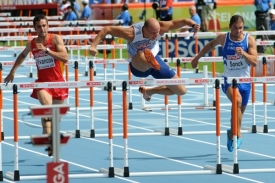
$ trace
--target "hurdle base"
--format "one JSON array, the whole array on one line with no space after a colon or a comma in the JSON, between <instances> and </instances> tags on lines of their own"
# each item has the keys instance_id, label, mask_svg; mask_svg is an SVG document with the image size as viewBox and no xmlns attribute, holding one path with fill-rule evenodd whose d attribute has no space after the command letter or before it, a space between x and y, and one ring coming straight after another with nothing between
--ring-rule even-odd
<instances>
[{"instance_id":1,"label":"hurdle base","mask_svg":"<svg viewBox=\"0 0 275 183\"><path fill-rule=\"evenodd\" d=\"M108 174L106 173L96 173L90 172L92 173L78 174L68 174L68 178L70 179L81 178L108 178ZM47 175L43 174L45 175L26 175L20 176L20 180L45 180L47 179ZM13 172L7 172L6 175L7 179L12 180L13 180L14 174L13 176Z\"/></svg>"},{"instance_id":2,"label":"hurdle base","mask_svg":"<svg viewBox=\"0 0 275 183\"><path fill-rule=\"evenodd\" d=\"M128 107L129 110L132 110L133 108L133 103L131 102L129 102Z\"/></svg>"},{"instance_id":3,"label":"hurdle base","mask_svg":"<svg viewBox=\"0 0 275 183\"><path fill-rule=\"evenodd\" d=\"M4 132L1 132L1 133L2 140L6 140L4 138Z\"/></svg>"},{"instance_id":4,"label":"hurdle base","mask_svg":"<svg viewBox=\"0 0 275 183\"><path fill-rule=\"evenodd\" d=\"M84 76L88 76L88 71L85 71L85 72Z\"/></svg>"},{"instance_id":5,"label":"hurdle base","mask_svg":"<svg viewBox=\"0 0 275 183\"><path fill-rule=\"evenodd\" d=\"M20 179L20 175L19 170L14 170L14 172L7 171L9 172L6 173L6 177L10 179L15 181L19 181Z\"/></svg>"},{"instance_id":6,"label":"hurdle base","mask_svg":"<svg viewBox=\"0 0 275 183\"><path fill-rule=\"evenodd\" d=\"M123 177L129 177L130 176L129 173L130 175L129 171L129 167L124 167L124 169L123 170L118 168L116 168L114 169L115 173L115 175Z\"/></svg>"},{"instance_id":7,"label":"hurdle base","mask_svg":"<svg viewBox=\"0 0 275 183\"><path fill-rule=\"evenodd\" d=\"M178 130L170 128L170 134L173 135L183 135L182 128L183 127L178 127Z\"/></svg>"},{"instance_id":8,"label":"hurdle base","mask_svg":"<svg viewBox=\"0 0 275 183\"><path fill-rule=\"evenodd\" d=\"M95 138L95 131L96 130L92 129L90 131L90 138Z\"/></svg>"},{"instance_id":9,"label":"hurdle base","mask_svg":"<svg viewBox=\"0 0 275 183\"><path fill-rule=\"evenodd\" d=\"M94 76L96 76L96 71L94 71Z\"/></svg>"},{"instance_id":10,"label":"hurdle base","mask_svg":"<svg viewBox=\"0 0 275 183\"><path fill-rule=\"evenodd\" d=\"M217 101L213 100L213 105L212 103L213 107L216 107L216 102Z\"/></svg>"},{"instance_id":11,"label":"hurdle base","mask_svg":"<svg viewBox=\"0 0 275 183\"><path fill-rule=\"evenodd\" d=\"M159 132L164 133L165 136L169 136L170 134L170 132L169 127L165 127L165 129L164 130L158 129L154 130L154 132Z\"/></svg>"},{"instance_id":12,"label":"hurdle base","mask_svg":"<svg viewBox=\"0 0 275 183\"><path fill-rule=\"evenodd\" d=\"M0 171L0 181L3 181L3 171Z\"/></svg>"},{"instance_id":13,"label":"hurdle base","mask_svg":"<svg viewBox=\"0 0 275 183\"><path fill-rule=\"evenodd\" d=\"M240 130L253 133L261 132L259 133L264 133L264 128L254 125L251 126L253 127L245 127L245 126L240 128L242 129Z\"/></svg>"},{"instance_id":14,"label":"hurdle base","mask_svg":"<svg viewBox=\"0 0 275 183\"><path fill-rule=\"evenodd\" d=\"M75 138L80 138L80 130L76 130L75 133Z\"/></svg>"},{"instance_id":15,"label":"hurdle base","mask_svg":"<svg viewBox=\"0 0 275 183\"><path fill-rule=\"evenodd\" d=\"M252 128L246 127L242 127L242 129L246 129L251 130L252 133L258 133L256 132L264 133L268 133L268 126L266 125L262 126L264 127L255 126L257 125L252 125Z\"/></svg>"},{"instance_id":16,"label":"hurdle base","mask_svg":"<svg viewBox=\"0 0 275 183\"><path fill-rule=\"evenodd\" d=\"M264 125L263 129L263 133L268 133L268 126L266 125Z\"/></svg>"},{"instance_id":17,"label":"hurdle base","mask_svg":"<svg viewBox=\"0 0 275 183\"><path fill-rule=\"evenodd\" d=\"M217 164L217 166L216 167L208 165L205 165L203 168L203 170L213 170L217 173L215 174L222 174L222 165L221 164Z\"/></svg>"},{"instance_id":18,"label":"hurdle base","mask_svg":"<svg viewBox=\"0 0 275 183\"><path fill-rule=\"evenodd\" d=\"M130 175L129 171L129 167L124 167L124 172L123 176L125 177L129 177Z\"/></svg>"},{"instance_id":19,"label":"hurdle base","mask_svg":"<svg viewBox=\"0 0 275 183\"><path fill-rule=\"evenodd\" d=\"M109 170L102 168L99 169L99 173L108 174L109 177L114 177L115 175L115 168L113 167L109 167Z\"/></svg>"},{"instance_id":20,"label":"hurdle base","mask_svg":"<svg viewBox=\"0 0 275 183\"><path fill-rule=\"evenodd\" d=\"M228 173L235 174L239 174L239 165L238 164L234 164L233 166L226 165L222 165L222 171Z\"/></svg>"},{"instance_id":21,"label":"hurdle base","mask_svg":"<svg viewBox=\"0 0 275 183\"><path fill-rule=\"evenodd\" d=\"M29 78L33 78L33 73L30 73L29 76Z\"/></svg>"},{"instance_id":22,"label":"hurdle base","mask_svg":"<svg viewBox=\"0 0 275 183\"><path fill-rule=\"evenodd\" d=\"M178 135L183 135L182 127L178 127Z\"/></svg>"},{"instance_id":23,"label":"hurdle base","mask_svg":"<svg viewBox=\"0 0 275 183\"><path fill-rule=\"evenodd\" d=\"M257 129L256 125L252 125L252 133L257 133Z\"/></svg>"}]
</instances>

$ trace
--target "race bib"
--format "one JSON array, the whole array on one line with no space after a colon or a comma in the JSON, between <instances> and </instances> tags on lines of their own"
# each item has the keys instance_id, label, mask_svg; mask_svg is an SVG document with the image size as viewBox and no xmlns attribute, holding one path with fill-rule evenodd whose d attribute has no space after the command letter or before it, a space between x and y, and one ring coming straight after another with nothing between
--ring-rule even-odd
<instances>
[{"instance_id":1,"label":"race bib","mask_svg":"<svg viewBox=\"0 0 275 183\"><path fill-rule=\"evenodd\" d=\"M246 62L243 57L244 56L234 55L227 55L227 61L226 59L227 65L227 66L229 69L230 70L241 70L246 68Z\"/></svg>"},{"instance_id":2,"label":"race bib","mask_svg":"<svg viewBox=\"0 0 275 183\"><path fill-rule=\"evenodd\" d=\"M55 67L55 65L54 58L48 55L46 56L40 57L35 59L39 70L50 68Z\"/></svg>"}]
</instances>

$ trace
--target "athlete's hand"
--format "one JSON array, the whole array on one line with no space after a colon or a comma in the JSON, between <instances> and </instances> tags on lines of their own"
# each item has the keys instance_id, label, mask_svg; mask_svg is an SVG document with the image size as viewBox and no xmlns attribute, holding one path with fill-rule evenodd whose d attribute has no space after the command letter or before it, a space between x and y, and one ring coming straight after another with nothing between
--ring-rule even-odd
<instances>
[{"instance_id":1,"label":"athlete's hand","mask_svg":"<svg viewBox=\"0 0 275 183\"><path fill-rule=\"evenodd\" d=\"M40 50L45 52L46 51L46 47L41 43L36 43L35 46L36 44L36 49Z\"/></svg>"},{"instance_id":2,"label":"athlete's hand","mask_svg":"<svg viewBox=\"0 0 275 183\"><path fill-rule=\"evenodd\" d=\"M95 47L91 46L90 45L89 51L90 55L95 56L96 56L98 52Z\"/></svg>"},{"instance_id":3,"label":"athlete's hand","mask_svg":"<svg viewBox=\"0 0 275 183\"><path fill-rule=\"evenodd\" d=\"M193 26L194 32L193 36L196 36L197 32L199 32L200 28L200 25L196 24L195 24L194 28Z\"/></svg>"},{"instance_id":4,"label":"athlete's hand","mask_svg":"<svg viewBox=\"0 0 275 183\"><path fill-rule=\"evenodd\" d=\"M4 83L6 83L6 86L9 82L13 82L14 78L14 74L13 73L9 73L5 79L4 78Z\"/></svg>"},{"instance_id":5,"label":"athlete's hand","mask_svg":"<svg viewBox=\"0 0 275 183\"><path fill-rule=\"evenodd\" d=\"M198 60L199 60L196 56L191 62L192 68L196 68L198 64Z\"/></svg>"},{"instance_id":6,"label":"athlete's hand","mask_svg":"<svg viewBox=\"0 0 275 183\"><path fill-rule=\"evenodd\" d=\"M235 52L236 50L236 54L240 56L243 55L243 49L240 47L236 47Z\"/></svg>"}]
</instances>

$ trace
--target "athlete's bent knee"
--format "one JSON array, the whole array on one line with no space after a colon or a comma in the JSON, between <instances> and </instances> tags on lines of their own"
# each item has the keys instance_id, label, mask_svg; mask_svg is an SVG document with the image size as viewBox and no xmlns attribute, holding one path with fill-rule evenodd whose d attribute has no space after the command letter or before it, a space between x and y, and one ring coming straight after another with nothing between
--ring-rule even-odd
<instances>
[{"instance_id":1,"label":"athlete's bent knee","mask_svg":"<svg viewBox=\"0 0 275 183\"><path fill-rule=\"evenodd\" d=\"M176 92L176 95L185 95L187 92L186 88L183 86L180 90Z\"/></svg>"}]
</instances>

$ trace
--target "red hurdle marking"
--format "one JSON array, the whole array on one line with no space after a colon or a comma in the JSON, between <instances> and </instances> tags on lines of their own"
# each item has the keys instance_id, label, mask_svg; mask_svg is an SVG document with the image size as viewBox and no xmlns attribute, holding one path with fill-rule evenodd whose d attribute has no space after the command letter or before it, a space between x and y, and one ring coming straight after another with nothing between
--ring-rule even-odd
<instances>
[{"instance_id":1,"label":"red hurdle marking","mask_svg":"<svg viewBox=\"0 0 275 183\"><path fill-rule=\"evenodd\" d=\"M31 136L31 140L33 145L36 146L46 146L51 145L52 141L51 143L51 137L48 135L38 135L36 136ZM69 135L65 135L64 133L60 139L60 144L67 144L69 140L70 136Z\"/></svg>"}]
</instances>

